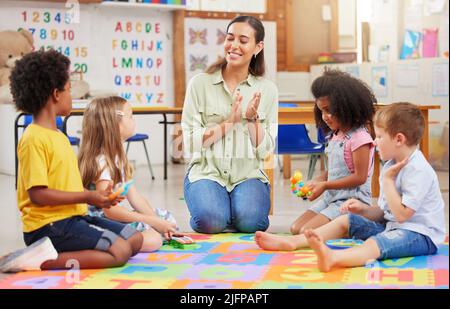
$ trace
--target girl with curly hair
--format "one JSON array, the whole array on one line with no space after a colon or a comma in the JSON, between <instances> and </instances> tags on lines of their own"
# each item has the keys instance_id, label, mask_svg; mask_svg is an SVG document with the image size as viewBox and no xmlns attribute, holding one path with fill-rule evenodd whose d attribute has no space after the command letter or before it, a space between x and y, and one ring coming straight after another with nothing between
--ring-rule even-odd
<instances>
[{"instance_id":1,"label":"girl with curly hair","mask_svg":"<svg viewBox=\"0 0 450 309\"><path fill-rule=\"evenodd\" d=\"M326 153L328 160L328 170L311 181L308 185L312 191L309 201L313 201L323 194L323 198L316 203L308 210L294 221L291 227L291 234L301 234L306 229L319 227L340 216L339 209L342 203L351 198L355 198L366 204L371 204L371 178L373 170L374 145L371 133L373 126L372 120L374 113L374 105L376 99L370 88L362 81L353 77L349 74L336 70L328 70L313 82L311 90L316 102L314 109L316 125L328 135L328 144L326 148Z\"/></svg>"}]
</instances>

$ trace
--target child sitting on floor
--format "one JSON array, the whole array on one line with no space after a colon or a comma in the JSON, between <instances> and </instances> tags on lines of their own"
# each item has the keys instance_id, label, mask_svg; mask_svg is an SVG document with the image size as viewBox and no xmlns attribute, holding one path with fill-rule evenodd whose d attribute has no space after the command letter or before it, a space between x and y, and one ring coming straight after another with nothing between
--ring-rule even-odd
<instances>
[{"instance_id":1,"label":"child sitting on floor","mask_svg":"<svg viewBox=\"0 0 450 309\"><path fill-rule=\"evenodd\" d=\"M325 272L335 267L347 267L362 266L377 259L386 259L435 254L438 245L444 241L445 233L445 225L444 204L440 190L437 175L422 153L417 147L424 132L424 119L419 109L410 103L395 103L383 108L376 114L375 121L376 144L381 159L386 162L380 175L380 184L381 192L377 206L370 207L353 198L342 204L341 211L348 214L314 230L308 228L303 235L283 237L260 232L256 233L256 243L262 248L268 250L294 250L309 246L314 250L318 257L318 268ZM343 250L331 250L325 245L324 240L347 237L365 240L362 245Z\"/></svg>"},{"instance_id":2,"label":"child sitting on floor","mask_svg":"<svg viewBox=\"0 0 450 309\"><path fill-rule=\"evenodd\" d=\"M102 98L96 98L89 104L84 113L81 145L79 153L79 164L84 186L88 189L92 186L101 191L110 185L131 181L132 171L123 148L123 143L129 138L135 134L135 123L130 104L123 98L116 96ZM153 209L133 184L129 189L126 198L134 211L119 206L108 209L104 209L90 206L89 211L92 216L99 216L126 223L143 233L144 240L140 251L151 252L159 249L162 245L161 233L168 240L176 231L176 224L174 218L167 211L160 209Z\"/></svg>"},{"instance_id":3,"label":"child sitting on floor","mask_svg":"<svg viewBox=\"0 0 450 309\"><path fill-rule=\"evenodd\" d=\"M328 160L328 170L306 185L311 189L312 193L308 200L313 201L323 193L323 198L313 205L304 213L295 220L290 229L292 234L299 234L309 228L316 228L329 222L340 215L339 208L347 199L353 197L364 203L371 203L371 181L373 166L374 149L372 136L369 132L372 128L372 120L374 112L374 104L376 100L370 88L362 81L353 77L349 74L336 70L329 70L313 82L311 90L316 100L314 109L316 124L326 133L331 132L331 137L326 148Z\"/></svg>"},{"instance_id":4,"label":"child sitting on floor","mask_svg":"<svg viewBox=\"0 0 450 309\"><path fill-rule=\"evenodd\" d=\"M111 187L106 187L101 191L84 191L75 154L66 135L57 129L56 117L69 115L72 108L69 74L70 60L57 51L49 50L30 53L17 62L10 76L12 94L17 109L33 115L33 123L27 127L19 143L17 152L19 161L17 194L18 198L18 206L21 212L25 242L28 247L3 257L0 261L0 272L15 272L23 270L56 269L65 269L72 266L75 260L77 269L115 267L124 265L133 254L137 253L142 244L142 234L127 225L101 218L87 216L87 203L103 208L108 208L118 203L120 198L110 199Z\"/></svg>"}]
</instances>

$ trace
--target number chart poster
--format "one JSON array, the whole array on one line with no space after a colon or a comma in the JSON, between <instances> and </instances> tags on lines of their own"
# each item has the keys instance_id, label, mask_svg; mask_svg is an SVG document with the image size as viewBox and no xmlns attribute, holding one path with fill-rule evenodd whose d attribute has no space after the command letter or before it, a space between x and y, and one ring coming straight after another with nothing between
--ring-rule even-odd
<instances>
[{"instance_id":1,"label":"number chart poster","mask_svg":"<svg viewBox=\"0 0 450 309\"><path fill-rule=\"evenodd\" d=\"M106 23L105 33L109 33L108 36L109 41L105 47L110 49L110 76L112 89L134 105L157 106L162 106L166 105L167 90L166 72L168 69L168 61L172 60L168 58L169 48L169 41L167 36L166 21L157 17L128 17L124 18L116 15L116 17L110 18Z\"/></svg>"},{"instance_id":2,"label":"number chart poster","mask_svg":"<svg viewBox=\"0 0 450 309\"><path fill-rule=\"evenodd\" d=\"M82 9L77 3L71 4L69 0L67 7L64 3L56 4L46 4L45 8L38 3L34 4L21 5L10 1L3 3L0 12L0 30L18 30L22 28L28 30L33 34L34 44L34 50L42 49L46 50L55 49L71 59L71 72L81 72L84 80L88 79L90 70L89 60L89 12Z\"/></svg>"}]
</instances>

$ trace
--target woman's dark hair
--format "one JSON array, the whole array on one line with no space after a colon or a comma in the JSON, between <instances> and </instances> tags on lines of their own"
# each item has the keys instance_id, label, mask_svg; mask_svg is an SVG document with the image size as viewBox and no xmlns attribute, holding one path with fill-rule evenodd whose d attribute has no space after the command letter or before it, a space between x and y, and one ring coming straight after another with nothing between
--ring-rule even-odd
<instances>
[{"instance_id":1,"label":"woman's dark hair","mask_svg":"<svg viewBox=\"0 0 450 309\"><path fill-rule=\"evenodd\" d=\"M228 25L226 30L227 34L231 25L235 23L247 23L254 29L255 33L255 39L256 43L264 41L265 34L265 30L263 25L261 21L253 16L248 16L244 15L235 17ZM249 66L249 71L252 75L257 76L262 76L265 74L265 70L264 49L255 56L252 59ZM211 74L223 68L227 63L225 58L221 58L210 66L205 70L206 73Z\"/></svg>"},{"instance_id":2,"label":"woman's dark hair","mask_svg":"<svg viewBox=\"0 0 450 309\"><path fill-rule=\"evenodd\" d=\"M349 74L338 70L328 70L326 69L322 76L315 79L311 87L311 91L315 99L326 97L329 101L329 111L333 116L337 118L342 126L350 129L363 126L368 128L372 136L374 136L373 123L373 118L375 110L374 106L377 102L376 98L369 86L359 79L353 77ZM330 129L322 119L322 113L315 103L314 110L314 114L317 127L322 129L325 133L329 133Z\"/></svg>"},{"instance_id":3,"label":"woman's dark hair","mask_svg":"<svg viewBox=\"0 0 450 309\"><path fill-rule=\"evenodd\" d=\"M10 75L10 86L15 105L17 109L34 115L38 114L45 105L55 89L62 91L69 78L70 59L59 52L52 50L44 51L40 50L26 55L21 59L16 62L15 66Z\"/></svg>"}]
</instances>

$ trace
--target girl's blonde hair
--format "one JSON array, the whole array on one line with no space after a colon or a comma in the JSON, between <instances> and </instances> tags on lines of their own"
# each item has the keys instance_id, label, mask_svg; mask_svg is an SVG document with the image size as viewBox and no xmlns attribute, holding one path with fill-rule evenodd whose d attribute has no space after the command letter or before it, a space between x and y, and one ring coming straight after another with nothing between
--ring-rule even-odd
<instances>
[{"instance_id":1,"label":"girl's blonde hair","mask_svg":"<svg viewBox=\"0 0 450 309\"><path fill-rule=\"evenodd\" d=\"M125 153L120 135L120 127L119 129L120 118L124 115L120 112L127 100L117 96L110 96L112 97L98 98L93 99L84 112L82 127L82 135L81 144L78 157L78 162L84 187L87 188L98 180L104 169L108 169L114 184L131 179L132 175L132 170L130 166ZM98 157L104 154L106 165L100 170L98 163Z\"/></svg>"}]
</instances>

